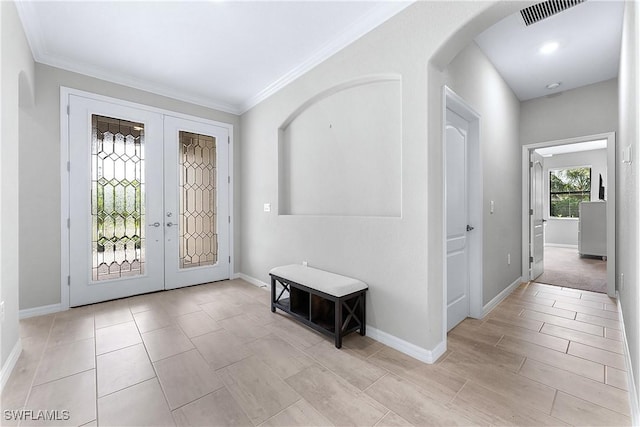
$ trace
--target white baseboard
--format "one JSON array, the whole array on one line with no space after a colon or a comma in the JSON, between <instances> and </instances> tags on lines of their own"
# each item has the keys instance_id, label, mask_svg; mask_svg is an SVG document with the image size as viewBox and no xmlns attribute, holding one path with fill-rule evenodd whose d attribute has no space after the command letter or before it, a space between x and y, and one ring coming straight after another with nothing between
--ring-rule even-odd
<instances>
[{"instance_id":1,"label":"white baseboard","mask_svg":"<svg viewBox=\"0 0 640 427\"><path fill-rule=\"evenodd\" d=\"M627 380L629 392L629 399L632 425L636 426L640 425L640 405L638 392L635 386L633 367L630 356L628 344L626 336L625 327L621 305L620 306L619 292L616 290L617 306L621 325L625 356L625 364L627 372Z\"/></svg>"},{"instance_id":2,"label":"white baseboard","mask_svg":"<svg viewBox=\"0 0 640 427\"><path fill-rule=\"evenodd\" d=\"M523 281L523 277L518 277L517 279L495 297L483 307L482 318L483 318L487 315L501 302L515 290Z\"/></svg>"},{"instance_id":3,"label":"white baseboard","mask_svg":"<svg viewBox=\"0 0 640 427\"><path fill-rule=\"evenodd\" d=\"M19 310L19 319L23 319L31 317L55 313L66 310L61 303L57 303L59 304L54 304L50 305Z\"/></svg>"},{"instance_id":4,"label":"white baseboard","mask_svg":"<svg viewBox=\"0 0 640 427\"><path fill-rule=\"evenodd\" d=\"M408 342L371 326L367 325L367 336L401 352L429 364L434 363L446 350L446 346L445 342L441 342L432 350L428 350ZM267 283L261 281L255 278L242 273L236 273L233 278L239 278L259 287L270 287Z\"/></svg>"},{"instance_id":5,"label":"white baseboard","mask_svg":"<svg viewBox=\"0 0 640 427\"><path fill-rule=\"evenodd\" d=\"M441 342L432 350L428 350L403 340L395 336L375 328L367 325L367 336L386 345L423 362L431 364L435 362L446 350L446 346L445 342Z\"/></svg>"},{"instance_id":6,"label":"white baseboard","mask_svg":"<svg viewBox=\"0 0 640 427\"><path fill-rule=\"evenodd\" d=\"M10 376L18 360L22 350L21 341L19 337L18 340L14 346L7 360L0 370L0 394L4 389L4 387Z\"/></svg>"},{"instance_id":7,"label":"white baseboard","mask_svg":"<svg viewBox=\"0 0 640 427\"><path fill-rule=\"evenodd\" d=\"M270 286L266 283L260 280L250 276L243 273L236 273L233 278L239 278L245 281L258 287L267 287Z\"/></svg>"},{"instance_id":8,"label":"white baseboard","mask_svg":"<svg viewBox=\"0 0 640 427\"><path fill-rule=\"evenodd\" d=\"M559 244L551 243L547 243L543 245L546 247L556 247L561 248L576 249L576 250L578 249L578 245Z\"/></svg>"}]
</instances>

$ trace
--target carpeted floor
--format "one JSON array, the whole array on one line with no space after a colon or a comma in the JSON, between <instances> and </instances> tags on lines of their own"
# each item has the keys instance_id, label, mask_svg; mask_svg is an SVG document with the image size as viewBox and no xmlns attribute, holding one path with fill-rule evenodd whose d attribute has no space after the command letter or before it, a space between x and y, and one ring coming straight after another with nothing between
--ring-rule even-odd
<instances>
[{"instance_id":1,"label":"carpeted floor","mask_svg":"<svg viewBox=\"0 0 640 427\"><path fill-rule=\"evenodd\" d=\"M536 282L577 289L605 293L607 292L606 266L606 262L600 258L584 257L580 257L576 249L553 247L544 246L544 273L535 280Z\"/></svg>"}]
</instances>

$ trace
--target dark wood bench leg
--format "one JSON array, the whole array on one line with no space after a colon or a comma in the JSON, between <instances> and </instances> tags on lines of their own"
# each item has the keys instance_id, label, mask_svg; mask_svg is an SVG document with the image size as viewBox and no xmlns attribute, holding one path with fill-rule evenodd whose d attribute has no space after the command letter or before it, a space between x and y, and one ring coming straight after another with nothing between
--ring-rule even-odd
<instances>
[{"instance_id":1,"label":"dark wood bench leg","mask_svg":"<svg viewBox=\"0 0 640 427\"><path fill-rule=\"evenodd\" d=\"M335 326L334 330L335 338L335 347L340 349L342 345L342 300L339 298L334 302L335 306Z\"/></svg>"},{"instance_id":2,"label":"dark wood bench leg","mask_svg":"<svg viewBox=\"0 0 640 427\"><path fill-rule=\"evenodd\" d=\"M366 333L366 293L362 292L359 297L360 299L361 297L360 304L360 313L361 311L360 320L361 324L360 331L360 335L365 337Z\"/></svg>"},{"instance_id":3,"label":"dark wood bench leg","mask_svg":"<svg viewBox=\"0 0 640 427\"><path fill-rule=\"evenodd\" d=\"M275 313L276 309L275 305L276 293L276 281L272 276L271 278L271 311Z\"/></svg>"}]
</instances>

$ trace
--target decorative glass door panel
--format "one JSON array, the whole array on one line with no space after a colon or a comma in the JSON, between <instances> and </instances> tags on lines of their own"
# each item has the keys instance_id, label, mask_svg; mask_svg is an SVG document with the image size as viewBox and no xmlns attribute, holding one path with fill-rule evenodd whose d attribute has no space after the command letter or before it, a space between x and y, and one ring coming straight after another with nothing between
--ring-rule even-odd
<instances>
[{"instance_id":1,"label":"decorative glass door panel","mask_svg":"<svg viewBox=\"0 0 640 427\"><path fill-rule=\"evenodd\" d=\"M74 95L69 95L69 132L70 174L69 210L70 276L70 305L75 306L164 289L164 231L161 223L163 216L163 116L157 113Z\"/></svg>"},{"instance_id":2,"label":"decorative glass door panel","mask_svg":"<svg viewBox=\"0 0 640 427\"><path fill-rule=\"evenodd\" d=\"M91 193L92 237L92 280L97 281L144 274L145 225L144 204L145 195L144 162L144 124L92 114Z\"/></svg>"},{"instance_id":3,"label":"decorative glass door panel","mask_svg":"<svg viewBox=\"0 0 640 427\"><path fill-rule=\"evenodd\" d=\"M176 186L165 186L165 216L168 224L172 224L166 235L165 272L165 288L174 288L230 278L229 235L228 129L204 123L169 116L165 116L165 181L175 180ZM171 221L176 217L177 227Z\"/></svg>"},{"instance_id":4,"label":"decorative glass door panel","mask_svg":"<svg viewBox=\"0 0 640 427\"><path fill-rule=\"evenodd\" d=\"M217 242L216 207L216 138L211 136L198 134L179 130L179 166L181 170L180 177L180 228L179 251L180 269L212 265L216 264L218 251Z\"/></svg>"}]
</instances>

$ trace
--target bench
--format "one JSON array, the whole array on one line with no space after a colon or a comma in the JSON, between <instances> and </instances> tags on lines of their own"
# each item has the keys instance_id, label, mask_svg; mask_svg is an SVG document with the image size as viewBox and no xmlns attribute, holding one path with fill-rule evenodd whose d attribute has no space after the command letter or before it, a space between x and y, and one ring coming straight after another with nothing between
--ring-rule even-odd
<instances>
[{"instance_id":1,"label":"bench","mask_svg":"<svg viewBox=\"0 0 640 427\"><path fill-rule=\"evenodd\" d=\"M324 334L334 338L336 348L341 348L343 336L358 330L361 336L366 335L366 319L365 294L368 289L368 285L359 280L302 265L288 265L274 268L270 271L271 281L271 311L275 312L277 308L291 315L298 321ZM282 287L276 298L278 283Z\"/></svg>"}]
</instances>

